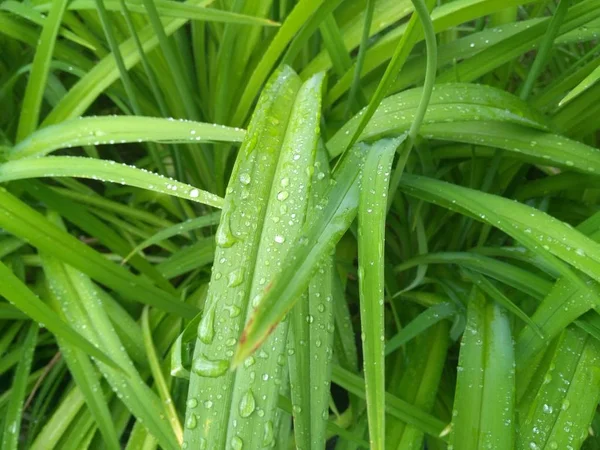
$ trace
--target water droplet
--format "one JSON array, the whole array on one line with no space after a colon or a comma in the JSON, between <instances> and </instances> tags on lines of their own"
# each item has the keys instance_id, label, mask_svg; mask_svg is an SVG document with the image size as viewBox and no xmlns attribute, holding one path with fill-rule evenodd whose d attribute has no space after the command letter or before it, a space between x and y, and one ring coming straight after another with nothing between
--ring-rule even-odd
<instances>
[{"instance_id":1,"label":"water droplet","mask_svg":"<svg viewBox=\"0 0 600 450\"><path fill-rule=\"evenodd\" d=\"M214 304L205 311L201 320L198 327L198 336L201 341L206 344L212 343L215 333L214 329L215 313L215 309Z\"/></svg>"},{"instance_id":2,"label":"water droplet","mask_svg":"<svg viewBox=\"0 0 600 450\"><path fill-rule=\"evenodd\" d=\"M235 287L240 285L244 281L245 275L245 269L242 267L235 269L228 274L227 279L227 286L230 287Z\"/></svg>"},{"instance_id":3,"label":"water droplet","mask_svg":"<svg viewBox=\"0 0 600 450\"><path fill-rule=\"evenodd\" d=\"M274 241L277 243L281 244L285 242L285 237L281 235L277 235L274 237Z\"/></svg>"},{"instance_id":4,"label":"water droplet","mask_svg":"<svg viewBox=\"0 0 600 450\"><path fill-rule=\"evenodd\" d=\"M269 447L273 445L274 437L273 423L269 419L264 425L264 434L262 444L265 447Z\"/></svg>"},{"instance_id":5,"label":"water droplet","mask_svg":"<svg viewBox=\"0 0 600 450\"><path fill-rule=\"evenodd\" d=\"M561 409L564 411L566 411L570 406L570 401L568 399L564 399L561 405Z\"/></svg>"},{"instance_id":6,"label":"water droplet","mask_svg":"<svg viewBox=\"0 0 600 450\"><path fill-rule=\"evenodd\" d=\"M249 367L255 364L255 360L253 356L249 356L244 362L244 367L248 368Z\"/></svg>"},{"instance_id":7,"label":"water droplet","mask_svg":"<svg viewBox=\"0 0 600 450\"><path fill-rule=\"evenodd\" d=\"M227 371L229 367L229 361L225 360L212 360L203 355L194 359L192 366L193 372L200 376L209 377L218 377L224 375Z\"/></svg>"},{"instance_id":8,"label":"water droplet","mask_svg":"<svg viewBox=\"0 0 600 450\"><path fill-rule=\"evenodd\" d=\"M197 189L193 189L189 192L189 196L192 198L197 198L199 195L199 190Z\"/></svg>"},{"instance_id":9,"label":"water droplet","mask_svg":"<svg viewBox=\"0 0 600 450\"><path fill-rule=\"evenodd\" d=\"M251 182L251 176L247 173L241 173L239 177L240 182L244 185L249 185Z\"/></svg>"},{"instance_id":10,"label":"water droplet","mask_svg":"<svg viewBox=\"0 0 600 450\"><path fill-rule=\"evenodd\" d=\"M210 409L212 408L213 404L214 403L210 400L207 400L203 403L205 408Z\"/></svg>"},{"instance_id":11,"label":"water droplet","mask_svg":"<svg viewBox=\"0 0 600 450\"><path fill-rule=\"evenodd\" d=\"M241 438L237 436L236 436L232 438L231 443L232 450L242 450L243 448L243 442Z\"/></svg>"},{"instance_id":12,"label":"water droplet","mask_svg":"<svg viewBox=\"0 0 600 450\"><path fill-rule=\"evenodd\" d=\"M280 191L277 195L277 199L280 201L284 201L289 197L289 193L288 192L284 190L285 191Z\"/></svg>"},{"instance_id":13,"label":"water droplet","mask_svg":"<svg viewBox=\"0 0 600 450\"><path fill-rule=\"evenodd\" d=\"M198 405L198 400L195 398L190 398L186 403L187 407L191 409L196 408Z\"/></svg>"},{"instance_id":14,"label":"water droplet","mask_svg":"<svg viewBox=\"0 0 600 450\"><path fill-rule=\"evenodd\" d=\"M242 397L239 404L239 413L241 417L246 418L250 416L254 411L256 407L256 404L254 396L250 388Z\"/></svg>"},{"instance_id":15,"label":"water droplet","mask_svg":"<svg viewBox=\"0 0 600 450\"><path fill-rule=\"evenodd\" d=\"M186 421L186 428L190 429L191 430L195 429L197 425L197 418L195 414L193 413L191 413L188 417Z\"/></svg>"},{"instance_id":16,"label":"water droplet","mask_svg":"<svg viewBox=\"0 0 600 450\"><path fill-rule=\"evenodd\" d=\"M217 245L223 248L227 248L233 246L236 241L236 239L231 230L230 219L230 212L227 210L222 213L221 221L216 233L216 241Z\"/></svg>"},{"instance_id":17,"label":"water droplet","mask_svg":"<svg viewBox=\"0 0 600 450\"><path fill-rule=\"evenodd\" d=\"M285 177L281 179L280 183L283 188L284 186L284 188L289 186L290 180L288 177Z\"/></svg>"}]
</instances>

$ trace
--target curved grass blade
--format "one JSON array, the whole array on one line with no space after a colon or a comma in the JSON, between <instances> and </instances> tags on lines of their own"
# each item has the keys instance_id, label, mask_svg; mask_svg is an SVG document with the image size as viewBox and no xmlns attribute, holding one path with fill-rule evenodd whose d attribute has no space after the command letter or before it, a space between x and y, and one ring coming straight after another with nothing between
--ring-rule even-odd
<instances>
[{"instance_id":1,"label":"curved grass blade","mask_svg":"<svg viewBox=\"0 0 600 450\"><path fill-rule=\"evenodd\" d=\"M117 450L121 448L116 428L111 416L110 411L102 390L98 375L87 354L83 351L58 336L57 341L60 349L61 355L64 358L68 368L76 384L84 398L87 406L90 412L97 424L107 448ZM49 292L50 301L54 303L53 307L60 315L60 306L52 292ZM60 316L64 321L64 313Z\"/></svg>"},{"instance_id":2,"label":"curved grass blade","mask_svg":"<svg viewBox=\"0 0 600 450\"><path fill-rule=\"evenodd\" d=\"M18 450L19 437L21 433L21 426L24 410L23 412L28 377L31 372L33 356L35 350L38 337L39 326L35 322L30 324L20 349L20 359L14 375L9 402L6 409L6 413L3 418L4 423L1 440L2 449L11 450Z\"/></svg>"},{"instance_id":3,"label":"curved grass blade","mask_svg":"<svg viewBox=\"0 0 600 450\"><path fill-rule=\"evenodd\" d=\"M265 225L266 201L270 194L280 150L283 142L293 103L301 83L297 76L289 67L285 66L274 74L261 96L235 164L225 198L221 222L216 234L217 245L206 306L199 326L192 364L192 369L186 414L183 444L195 449L210 445L222 449L227 445L228 424L232 406L233 386L235 374L229 371L229 354L233 355L233 350L226 347L226 343L233 348L245 321L262 229ZM243 412L249 411L253 401L248 396ZM290 193L286 191L280 198L287 199Z\"/></svg>"},{"instance_id":4,"label":"curved grass blade","mask_svg":"<svg viewBox=\"0 0 600 450\"><path fill-rule=\"evenodd\" d=\"M55 335L62 338L81 349L85 352L112 367L118 367L116 363L102 351L97 348L62 320L45 304L21 281L0 261L0 276L2 280L0 284L0 294L34 321L42 324Z\"/></svg>"},{"instance_id":5,"label":"curved grass blade","mask_svg":"<svg viewBox=\"0 0 600 450\"><path fill-rule=\"evenodd\" d=\"M39 122L45 88L48 77L49 69L53 55L58 33L61 26L62 17L68 2L65 0L53 1L41 33L36 50L21 108L17 133L17 141L21 141L30 134L37 128Z\"/></svg>"},{"instance_id":6,"label":"curved grass blade","mask_svg":"<svg viewBox=\"0 0 600 450\"><path fill-rule=\"evenodd\" d=\"M191 231L206 227L218 225L220 218L220 212L218 212L191 219L186 221L161 230L136 246L124 259L123 263L127 262L133 255L142 251L146 248L161 242L175 236L184 234Z\"/></svg>"},{"instance_id":7,"label":"curved grass blade","mask_svg":"<svg viewBox=\"0 0 600 450\"><path fill-rule=\"evenodd\" d=\"M600 278L600 245L586 236L566 224L543 212L526 205L501 197L429 178L406 174L401 181L401 188L409 194L470 216L495 226L525 245L537 254L543 255L547 254L555 256L594 278Z\"/></svg>"},{"instance_id":8,"label":"curved grass blade","mask_svg":"<svg viewBox=\"0 0 600 450\"><path fill-rule=\"evenodd\" d=\"M91 158L63 156L49 156L44 158L28 159L10 161L0 165L0 183L11 181L31 178L56 177L73 177L84 178L127 185L149 190L157 193L169 195L189 200L218 208L222 207L223 199L216 195L170 178L141 169L112 161L108 161Z\"/></svg>"},{"instance_id":9,"label":"curved grass blade","mask_svg":"<svg viewBox=\"0 0 600 450\"><path fill-rule=\"evenodd\" d=\"M405 344L433 326L437 323L456 314L457 312L456 306L448 302L444 302L433 306L424 311L420 314L403 328L394 336L387 341L385 347L385 352L386 356L391 354Z\"/></svg>"},{"instance_id":10,"label":"curved grass blade","mask_svg":"<svg viewBox=\"0 0 600 450\"><path fill-rule=\"evenodd\" d=\"M56 256L100 282L114 289L123 295L135 301L140 301L183 316L192 317L197 313L196 309L179 301L176 297L152 285L151 281L135 276L122 267L109 261L100 254L74 237L57 227L40 214L2 188L0 188L0 218L0 226L10 233L28 240L30 244L45 252Z\"/></svg>"},{"instance_id":11,"label":"curved grass blade","mask_svg":"<svg viewBox=\"0 0 600 450\"><path fill-rule=\"evenodd\" d=\"M468 450L474 450L482 448L507 449L514 449L515 436L513 424L515 420L515 392L514 357L510 327L507 315L500 307L487 301L483 295L473 288L469 301L467 313L467 324L462 338L458 371L458 377L453 410L452 428L450 442L453 447Z\"/></svg>"},{"instance_id":12,"label":"curved grass blade","mask_svg":"<svg viewBox=\"0 0 600 450\"><path fill-rule=\"evenodd\" d=\"M491 87L480 85L456 83L441 84L434 87L427 112L424 117L422 134L427 135L426 125L448 122L449 127L457 128L454 122L490 120L512 122L539 129L546 129L547 120L515 96ZM359 140L371 140L390 135L399 134L408 130L414 121L421 100L423 88L415 88L383 99L369 122L360 133ZM347 122L326 144L331 157L338 156L351 141L359 126L365 113L364 110ZM456 131L464 134L460 128Z\"/></svg>"},{"instance_id":13,"label":"curved grass blade","mask_svg":"<svg viewBox=\"0 0 600 450\"><path fill-rule=\"evenodd\" d=\"M387 412L402 421L415 427L432 436L439 436L446 424L430 414L423 411L419 408L387 392L385 405ZM333 365L332 370L332 382L342 387L351 393L363 399L366 399L364 381L361 377L346 370L337 365Z\"/></svg>"},{"instance_id":14,"label":"curved grass blade","mask_svg":"<svg viewBox=\"0 0 600 450\"><path fill-rule=\"evenodd\" d=\"M564 104L565 105L580 95L596 83L600 77L600 65L591 73L574 88L558 103L561 108Z\"/></svg>"},{"instance_id":15,"label":"curved grass blade","mask_svg":"<svg viewBox=\"0 0 600 450\"><path fill-rule=\"evenodd\" d=\"M384 328L384 264L385 218L387 214L387 196L391 174L391 169L396 147L395 145L374 145L367 157L362 171L358 210L358 264L362 338L364 353L364 361L363 370L367 389L366 396L371 449L385 449L385 352L384 343L385 339Z\"/></svg>"},{"instance_id":16,"label":"curved grass blade","mask_svg":"<svg viewBox=\"0 0 600 450\"><path fill-rule=\"evenodd\" d=\"M42 255L43 265L49 288L56 297L70 323L74 323L82 334L97 346L106 350L122 369L118 371L98 361L98 367L112 388L132 413L138 418L143 419L145 425L166 450L179 448L175 435L165 419L166 413L158 397L145 383L127 354L113 327L108 315L104 309L97 289L88 277L68 266L52 256Z\"/></svg>"},{"instance_id":17,"label":"curved grass blade","mask_svg":"<svg viewBox=\"0 0 600 450\"><path fill-rule=\"evenodd\" d=\"M109 116L107 117L87 117L65 121L59 124L45 127L32 134L9 150L6 155L8 160L43 156L57 149L91 145L102 145L119 143L144 142L196 143L201 142L241 142L245 134L244 130L225 126L191 121L135 116Z\"/></svg>"}]
</instances>

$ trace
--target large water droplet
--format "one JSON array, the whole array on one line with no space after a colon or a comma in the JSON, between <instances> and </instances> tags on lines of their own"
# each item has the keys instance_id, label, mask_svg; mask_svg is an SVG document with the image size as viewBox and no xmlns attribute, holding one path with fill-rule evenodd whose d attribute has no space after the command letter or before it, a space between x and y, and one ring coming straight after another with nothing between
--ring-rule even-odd
<instances>
[{"instance_id":1,"label":"large water droplet","mask_svg":"<svg viewBox=\"0 0 600 450\"><path fill-rule=\"evenodd\" d=\"M198 400L195 398L190 398L186 403L187 407L191 409L196 408L198 405Z\"/></svg>"},{"instance_id":2,"label":"large water droplet","mask_svg":"<svg viewBox=\"0 0 600 450\"><path fill-rule=\"evenodd\" d=\"M242 267L235 269L228 274L227 279L227 283L228 287L234 287L238 286L243 283L245 276L245 269Z\"/></svg>"},{"instance_id":3,"label":"large water droplet","mask_svg":"<svg viewBox=\"0 0 600 450\"><path fill-rule=\"evenodd\" d=\"M264 434L262 444L265 447L269 447L273 445L274 441L274 434L273 425L272 421L268 420L264 425Z\"/></svg>"},{"instance_id":4,"label":"large water droplet","mask_svg":"<svg viewBox=\"0 0 600 450\"><path fill-rule=\"evenodd\" d=\"M240 416L246 418L250 416L254 411L256 407L256 404L254 396L250 388L242 397L239 404L239 410Z\"/></svg>"},{"instance_id":5,"label":"large water droplet","mask_svg":"<svg viewBox=\"0 0 600 450\"><path fill-rule=\"evenodd\" d=\"M243 448L243 443L242 439L237 436L236 436L232 438L231 443L232 450L242 450Z\"/></svg>"},{"instance_id":6,"label":"large water droplet","mask_svg":"<svg viewBox=\"0 0 600 450\"><path fill-rule=\"evenodd\" d=\"M249 185L251 182L251 178L250 174L246 173L242 173L239 177L240 182L244 185Z\"/></svg>"},{"instance_id":7,"label":"large water droplet","mask_svg":"<svg viewBox=\"0 0 600 450\"><path fill-rule=\"evenodd\" d=\"M198 336L201 341L206 344L211 344L215 333L214 329L215 313L215 306L213 305L205 311L201 320L198 327Z\"/></svg>"},{"instance_id":8,"label":"large water droplet","mask_svg":"<svg viewBox=\"0 0 600 450\"><path fill-rule=\"evenodd\" d=\"M285 191L280 191L277 195L277 199L280 201L284 201L289 197L289 193L288 192L284 190Z\"/></svg>"},{"instance_id":9,"label":"large water droplet","mask_svg":"<svg viewBox=\"0 0 600 450\"><path fill-rule=\"evenodd\" d=\"M229 361L225 360L212 360L203 355L201 355L193 360L192 368L193 372L200 376L209 377L217 377L221 376L226 373L229 367Z\"/></svg>"},{"instance_id":10,"label":"large water droplet","mask_svg":"<svg viewBox=\"0 0 600 450\"><path fill-rule=\"evenodd\" d=\"M236 239L231 230L230 217L230 211L228 210L223 212L221 217L221 221L216 233L216 241L217 245L221 247L226 248L233 246L236 241Z\"/></svg>"},{"instance_id":11,"label":"large water droplet","mask_svg":"<svg viewBox=\"0 0 600 450\"><path fill-rule=\"evenodd\" d=\"M200 438L199 445L199 450L206 450L207 448L207 440L204 438Z\"/></svg>"},{"instance_id":12,"label":"large water droplet","mask_svg":"<svg viewBox=\"0 0 600 450\"><path fill-rule=\"evenodd\" d=\"M191 413L188 417L185 424L188 429L192 430L196 428L197 424L197 418L195 414L193 413Z\"/></svg>"}]
</instances>

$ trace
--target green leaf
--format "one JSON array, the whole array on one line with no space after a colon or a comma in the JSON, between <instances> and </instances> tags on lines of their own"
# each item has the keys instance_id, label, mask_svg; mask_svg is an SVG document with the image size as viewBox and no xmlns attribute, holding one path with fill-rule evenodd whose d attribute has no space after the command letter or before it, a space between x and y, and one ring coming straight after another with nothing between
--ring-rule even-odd
<instances>
[{"instance_id":1,"label":"green leaf","mask_svg":"<svg viewBox=\"0 0 600 450\"><path fill-rule=\"evenodd\" d=\"M515 440L515 394L514 357L510 327L507 315L500 307L489 302L474 288L469 299L466 328L462 338L459 362L450 441L453 448L461 448L466 450L483 448L506 449L513 449Z\"/></svg>"},{"instance_id":2,"label":"green leaf","mask_svg":"<svg viewBox=\"0 0 600 450\"><path fill-rule=\"evenodd\" d=\"M245 134L244 130L217 125L190 121L134 116L111 116L107 117L88 117L65 121L59 124L46 127L32 134L7 152L8 159L17 159L42 156L58 149L90 145L103 145L119 143L146 142L194 143L203 142L241 142Z\"/></svg>"},{"instance_id":3,"label":"green leaf","mask_svg":"<svg viewBox=\"0 0 600 450\"><path fill-rule=\"evenodd\" d=\"M27 159L10 161L0 165L0 183L9 181L32 178L55 177L77 177L122 184L152 191L161 194L170 195L218 208L222 208L223 198L179 181L141 169L112 161L107 161L90 158L59 156L50 156L45 158Z\"/></svg>"},{"instance_id":4,"label":"green leaf","mask_svg":"<svg viewBox=\"0 0 600 450\"><path fill-rule=\"evenodd\" d=\"M385 352L384 341L385 337L384 324L384 263L385 219L387 212L387 197L392 164L396 148L402 142L399 138L386 145L375 145L368 154L362 172L358 211L358 264L362 338L364 353L363 369L367 388L366 395L371 449L385 449Z\"/></svg>"}]
</instances>

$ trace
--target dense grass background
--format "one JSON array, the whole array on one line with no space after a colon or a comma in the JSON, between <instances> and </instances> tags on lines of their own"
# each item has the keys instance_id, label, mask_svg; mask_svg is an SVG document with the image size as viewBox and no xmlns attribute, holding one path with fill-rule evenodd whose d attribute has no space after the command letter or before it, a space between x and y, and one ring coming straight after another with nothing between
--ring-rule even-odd
<instances>
[{"instance_id":1,"label":"dense grass background","mask_svg":"<svg viewBox=\"0 0 600 450\"><path fill-rule=\"evenodd\" d=\"M250 0L29 0L0 0L0 449L322 449L598 449L600 427L600 207L598 129L600 110L600 0Z\"/></svg>"}]
</instances>

